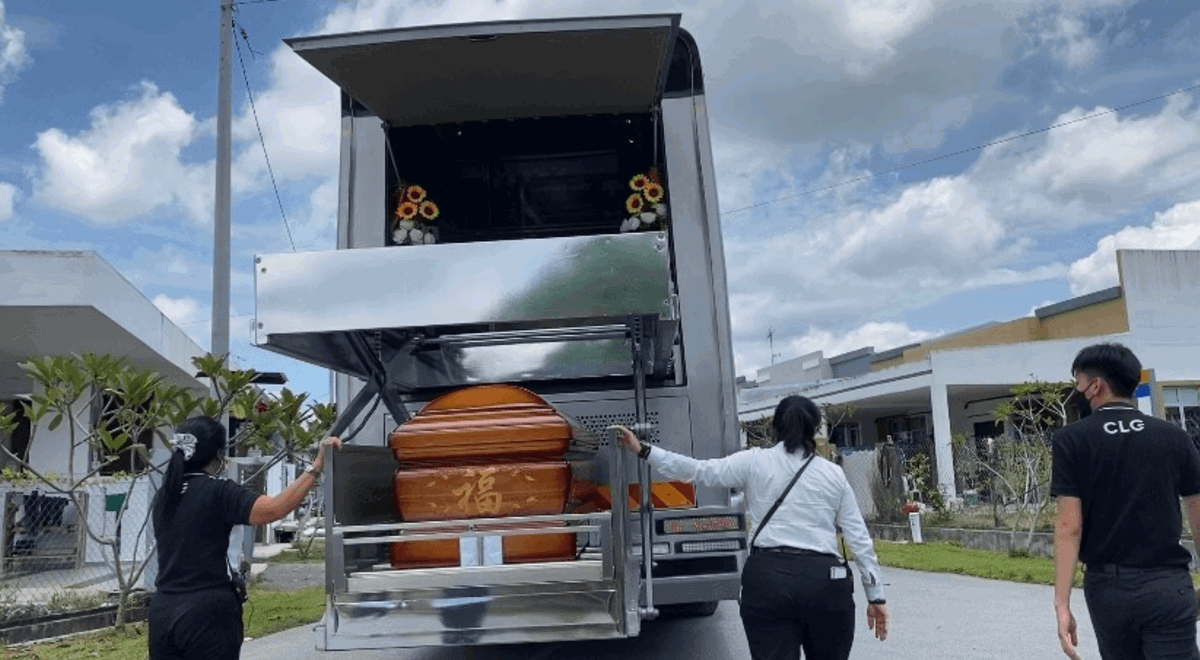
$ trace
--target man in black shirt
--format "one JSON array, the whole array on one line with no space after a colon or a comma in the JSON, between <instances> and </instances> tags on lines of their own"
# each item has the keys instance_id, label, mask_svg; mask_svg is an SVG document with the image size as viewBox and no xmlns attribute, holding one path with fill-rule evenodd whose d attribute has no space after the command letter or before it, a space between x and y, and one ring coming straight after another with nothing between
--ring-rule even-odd
<instances>
[{"instance_id":1,"label":"man in black shirt","mask_svg":"<svg viewBox=\"0 0 1200 660\"><path fill-rule=\"evenodd\" d=\"M1200 454L1182 428L1139 412L1131 399L1140 377L1141 364L1129 349L1119 344L1098 344L1081 349L1072 366L1077 393L1086 399L1092 414L1054 433L1051 493L1058 498L1055 530L1055 605L1060 643L1066 656L1078 660L1076 625L1068 603L1077 559L1085 564L1084 594L1103 659L1173 658L1200 660L1196 639L1197 602L1189 574L1190 553L1180 543L1182 527L1179 499L1182 495L1194 537L1200 524Z\"/></svg>"}]
</instances>

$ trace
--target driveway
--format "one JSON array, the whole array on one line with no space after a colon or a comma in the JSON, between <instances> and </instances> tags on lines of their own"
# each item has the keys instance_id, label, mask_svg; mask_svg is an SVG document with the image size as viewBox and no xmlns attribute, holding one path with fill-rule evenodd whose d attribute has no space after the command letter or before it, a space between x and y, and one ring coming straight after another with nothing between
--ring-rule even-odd
<instances>
[{"instance_id":1,"label":"driveway","mask_svg":"<svg viewBox=\"0 0 1200 660\"><path fill-rule=\"evenodd\" d=\"M888 598L893 619L890 638L883 643L871 637L863 615L856 633L856 642L852 656L857 660L895 660L899 658L921 658L930 660L997 659L1055 660L1063 657L1056 641L1051 587L887 568ZM452 648L401 649L327 654L314 650L311 627L290 630L244 644L242 660L300 660L336 658L418 660L534 660L553 657L586 660L661 660L665 658L748 658L748 652L735 602L723 602L715 615L709 618L654 621L646 624L640 637L629 640L578 642L555 644ZM1073 594L1073 606L1080 629L1081 653L1084 658L1099 658L1081 590ZM860 589L855 598L860 605L864 602Z\"/></svg>"}]
</instances>

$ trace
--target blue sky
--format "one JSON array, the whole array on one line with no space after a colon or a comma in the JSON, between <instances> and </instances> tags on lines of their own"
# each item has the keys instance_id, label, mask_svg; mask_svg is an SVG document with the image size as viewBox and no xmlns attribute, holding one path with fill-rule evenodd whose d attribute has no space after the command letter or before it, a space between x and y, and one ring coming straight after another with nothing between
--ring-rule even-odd
<instances>
[{"instance_id":1,"label":"blue sky","mask_svg":"<svg viewBox=\"0 0 1200 660\"><path fill-rule=\"evenodd\" d=\"M869 344L881 350L987 322L1024 316L1036 307L1116 284L1115 248L1200 248L1200 121L1196 90L1126 108L1200 83L1200 4L1175 0L801 0L781 4L717 1L443 0L439 2L277 0L237 5L246 71L297 250L332 249L336 226L337 100L334 88L279 41L297 35L461 21L678 11L699 43L704 62L726 252L738 373L750 375L770 361L766 333L774 328L776 352L788 358L819 349L830 355ZM95 249L204 346L208 344L218 1L166 3L141 0L102 4L72 0L0 0L0 223L9 249ZM250 346L248 329L253 311L252 256L291 249L270 183L235 55L233 353L246 366L289 373L294 388L327 396L327 374ZM1068 121L1064 127L981 149L987 143ZM906 166L963 150L967 152L914 167Z\"/></svg>"}]
</instances>

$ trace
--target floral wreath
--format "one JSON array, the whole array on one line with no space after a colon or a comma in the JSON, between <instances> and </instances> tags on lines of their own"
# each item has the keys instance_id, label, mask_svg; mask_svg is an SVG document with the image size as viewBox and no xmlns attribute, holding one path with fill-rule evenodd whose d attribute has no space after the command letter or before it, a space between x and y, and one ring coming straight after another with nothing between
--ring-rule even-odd
<instances>
[{"instance_id":1,"label":"floral wreath","mask_svg":"<svg viewBox=\"0 0 1200 660\"><path fill-rule=\"evenodd\" d=\"M625 199L625 211L632 215L621 223L620 229L622 233L657 227L665 230L668 215L665 200L665 189L657 169L652 166L648 172L635 175L629 182L630 188L635 192Z\"/></svg>"},{"instance_id":2,"label":"floral wreath","mask_svg":"<svg viewBox=\"0 0 1200 660\"><path fill-rule=\"evenodd\" d=\"M397 245L409 245L432 244L437 242L437 230L434 224L440 213L438 206L429 198L426 190L421 186L402 183L398 188L397 205L390 224L393 243Z\"/></svg>"}]
</instances>

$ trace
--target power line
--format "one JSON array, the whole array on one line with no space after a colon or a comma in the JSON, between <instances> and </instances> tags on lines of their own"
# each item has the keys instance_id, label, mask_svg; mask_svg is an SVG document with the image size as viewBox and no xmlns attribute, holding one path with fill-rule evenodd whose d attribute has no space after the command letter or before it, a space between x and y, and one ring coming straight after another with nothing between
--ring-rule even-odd
<instances>
[{"instance_id":1,"label":"power line","mask_svg":"<svg viewBox=\"0 0 1200 660\"><path fill-rule=\"evenodd\" d=\"M236 39L234 43L237 47L238 59L242 70L248 97L251 107L271 182L292 251L296 253L296 247L273 172L261 126L257 113L253 95L244 63L240 43ZM249 41L244 29L239 25L235 25L241 32L242 37L247 40L247 48L250 48Z\"/></svg>"},{"instance_id":2,"label":"power line","mask_svg":"<svg viewBox=\"0 0 1200 660\"><path fill-rule=\"evenodd\" d=\"M721 211L726 215L737 213L772 204L869 180L884 175L927 164L1043 133L1063 127L1119 112L1123 110L1180 95L1200 88L1198 84L1158 96L1141 100L1067 121L1058 123L1017 135L1003 138L972 147L941 155L928 159L878 172L865 175L837 183L807 190L795 194L742 207L728 211Z\"/></svg>"}]
</instances>

